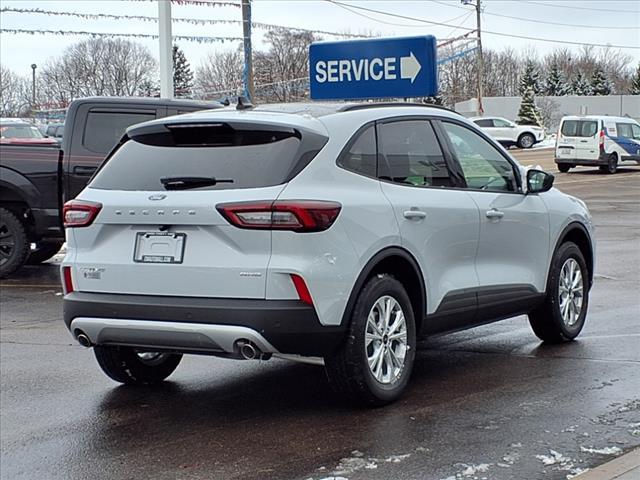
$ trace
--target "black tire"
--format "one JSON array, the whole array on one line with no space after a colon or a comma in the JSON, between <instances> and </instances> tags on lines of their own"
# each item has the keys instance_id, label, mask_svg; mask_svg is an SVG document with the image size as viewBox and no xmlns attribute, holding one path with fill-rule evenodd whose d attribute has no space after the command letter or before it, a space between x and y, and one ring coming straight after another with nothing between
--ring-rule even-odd
<instances>
[{"instance_id":1,"label":"black tire","mask_svg":"<svg viewBox=\"0 0 640 480\"><path fill-rule=\"evenodd\" d=\"M526 133L524 133L519 136L518 141L517 143L519 147L524 149L531 148L535 143L535 138L532 134Z\"/></svg>"},{"instance_id":2,"label":"black tire","mask_svg":"<svg viewBox=\"0 0 640 480\"><path fill-rule=\"evenodd\" d=\"M30 243L28 240L25 227L18 217L12 212L4 208L0 208L0 278L4 278L19 269L24 263L30 251Z\"/></svg>"},{"instance_id":3,"label":"black tire","mask_svg":"<svg viewBox=\"0 0 640 480\"><path fill-rule=\"evenodd\" d=\"M601 165L599 168L601 172L610 174L614 174L617 172L618 164L618 159L617 154L613 153L608 156L608 161L607 165Z\"/></svg>"},{"instance_id":4,"label":"black tire","mask_svg":"<svg viewBox=\"0 0 640 480\"><path fill-rule=\"evenodd\" d=\"M95 346L94 353L96 358L104 373L117 382L132 385L149 385L161 382L174 372L182 358L182 354L158 354L159 356L153 359L145 360L139 356L139 351L131 347L109 346Z\"/></svg>"},{"instance_id":5,"label":"black tire","mask_svg":"<svg viewBox=\"0 0 640 480\"><path fill-rule=\"evenodd\" d=\"M571 341L576 338L584 326L589 302L589 272L582 253L575 243L565 242L557 249L552 260L547 285L547 294L543 304L529 313L530 324L536 336L546 343L559 343ZM571 325L564 321L561 311L560 296L561 273L563 266L570 259L574 259L579 267L582 278L582 301L580 311L575 322Z\"/></svg>"},{"instance_id":6,"label":"black tire","mask_svg":"<svg viewBox=\"0 0 640 480\"><path fill-rule=\"evenodd\" d=\"M558 167L559 172L563 173L567 173L572 167L568 164L564 164L560 163L561 164L557 164L557 169Z\"/></svg>"},{"instance_id":7,"label":"black tire","mask_svg":"<svg viewBox=\"0 0 640 480\"><path fill-rule=\"evenodd\" d=\"M57 254L60 250L64 242L53 242L47 241L45 242L37 242L35 249L30 251L29 257L27 259L27 264L36 265L44 262L48 260Z\"/></svg>"},{"instance_id":8,"label":"black tire","mask_svg":"<svg viewBox=\"0 0 640 480\"><path fill-rule=\"evenodd\" d=\"M409 298L402 284L392 276L379 274L369 280L359 293L352 315L346 340L336 352L325 358L325 368L331 387L338 393L361 405L372 407L385 405L398 399L405 389L410 377L415 357L416 336L414 315ZM377 301L386 295L393 298L399 305L405 318L407 347L403 363L396 378L385 384L377 380L369 367L365 339L368 317ZM378 346L392 345L393 341L386 340Z\"/></svg>"}]
</instances>

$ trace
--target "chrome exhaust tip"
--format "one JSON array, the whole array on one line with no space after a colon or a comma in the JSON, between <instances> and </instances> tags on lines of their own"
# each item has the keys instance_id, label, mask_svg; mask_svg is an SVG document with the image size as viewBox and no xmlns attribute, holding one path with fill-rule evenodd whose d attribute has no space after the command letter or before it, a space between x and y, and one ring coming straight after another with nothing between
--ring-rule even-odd
<instances>
[{"instance_id":1,"label":"chrome exhaust tip","mask_svg":"<svg viewBox=\"0 0 640 480\"><path fill-rule=\"evenodd\" d=\"M76 336L76 338L80 345L84 347L89 348L93 346L91 341L87 335L81 332Z\"/></svg>"},{"instance_id":2,"label":"chrome exhaust tip","mask_svg":"<svg viewBox=\"0 0 640 480\"><path fill-rule=\"evenodd\" d=\"M258 358L261 354L260 350L256 347L249 341L240 340L238 343L239 351L242 357L247 360L252 360Z\"/></svg>"}]
</instances>

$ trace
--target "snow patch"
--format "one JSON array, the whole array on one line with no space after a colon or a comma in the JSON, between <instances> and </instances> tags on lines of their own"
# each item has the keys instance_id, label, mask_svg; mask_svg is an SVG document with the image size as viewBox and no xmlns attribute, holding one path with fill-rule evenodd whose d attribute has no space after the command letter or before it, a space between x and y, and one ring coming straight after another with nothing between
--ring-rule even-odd
<instances>
[{"instance_id":1,"label":"snow patch","mask_svg":"<svg viewBox=\"0 0 640 480\"><path fill-rule=\"evenodd\" d=\"M618 447L606 447L599 449L593 448L589 448L582 446L580 448L581 452L588 453L604 455L618 455L623 451Z\"/></svg>"},{"instance_id":2,"label":"snow patch","mask_svg":"<svg viewBox=\"0 0 640 480\"><path fill-rule=\"evenodd\" d=\"M566 475L566 479L569 480L579 475L588 471L590 470L587 468L584 469L577 467L573 469L572 468L571 472Z\"/></svg>"},{"instance_id":3,"label":"snow patch","mask_svg":"<svg viewBox=\"0 0 640 480\"><path fill-rule=\"evenodd\" d=\"M385 462L394 463L399 463L411 456L410 452L409 454L399 455L393 455L389 457L384 460Z\"/></svg>"},{"instance_id":4,"label":"snow patch","mask_svg":"<svg viewBox=\"0 0 640 480\"><path fill-rule=\"evenodd\" d=\"M541 461L545 465L553 465L566 463L570 461L570 459L564 456L560 453L554 450L549 450L550 455L536 455L535 458Z\"/></svg>"}]
</instances>

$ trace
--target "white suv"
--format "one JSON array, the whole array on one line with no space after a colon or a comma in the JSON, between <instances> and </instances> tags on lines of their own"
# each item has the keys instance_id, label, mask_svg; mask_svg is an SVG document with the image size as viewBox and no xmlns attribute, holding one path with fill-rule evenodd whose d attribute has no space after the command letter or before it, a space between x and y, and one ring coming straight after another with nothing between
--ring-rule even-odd
<instances>
[{"instance_id":1,"label":"white suv","mask_svg":"<svg viewBox=\"0 0 640 480\"><path fill-rule=\"evenodd\" d=\"M530 148L537 143L541 142L545 137L545 131L541 127L530 125L519 125L500 117L479 117L470 119L486 133L503 145L507 147L512 146L517 146L521 148Z\"/></svg>"},{"instance_id":2,"label":"white suv","mask_svg":"<svg viewBox=\"0 0 640 480\"><path fill-rule=\"evenodd\" d=\"M585 203L552 188L553 176L537 170L526 171L499 146L463 117L445 109L405 104L288 104L241 110L204 111L132 126L84 191L64 207L68 252L62 266L65 323L80 344L93 347L99 364L108 376L122 383L154 383L172 374L184 353L214 355L237 359L266 358L276 355L324 364L334 389L367 405L379 405L395 400L407 385L414 361L416 338L466 328L526 313L537 336L548 343L575 339L585 323L594 264L593 229Z\"/></svg>"}]
</instances>

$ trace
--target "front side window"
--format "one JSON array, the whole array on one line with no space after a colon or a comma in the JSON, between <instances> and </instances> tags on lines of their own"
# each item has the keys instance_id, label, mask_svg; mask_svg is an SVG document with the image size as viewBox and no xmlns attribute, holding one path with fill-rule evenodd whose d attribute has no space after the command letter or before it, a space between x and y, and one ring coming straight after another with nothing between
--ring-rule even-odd
<instances>
[{"instance_id":1,"label":"front side window","mask_svg":"<svg viewBox=\"0 0 640 480\"><path fill-rule=\"evenodd\" d=\"M376 177L376 148L375 127L372 125L360 133L349 149L340 160L339 164L344 168L353 172L372 177Z\"/></svg>"},{"instance_id":2,"label":"front side window","mask_svg":"<svg viewBox=\"0 0 640 480\"><path fill-rule=\"evenodd\" d=\"M484 139L468 128L444 121L442 124L448 136L461 167L468 188L492 191L505 191L512 192L517 190L516 181L512 164L500 154L500 152Z\"/></svg>"},{"instance_id":3,"label":"front side window","mask_svg":"<svg viewBox=\"0 0 640 480\"><path fill-rule=\"evenodd\" d=\"M451 187L453 183L440 146L430 122L423 120L408 120L383 123L378 126L378 143L383 165L379 172L379 177L384 180L389 180L397 183L421 187Z\"/></svg>"},{"instance_id":4,"label":"front side window","mask_svg":"<svg viewBox=\"0 0 640 480\"><path fill-rule=\"evenodd\" d=\"M117 143L121 138L128 127L135 124L155 119L156 117L155 112L144 113L124 112L111 112L89 111L84 133L83 145L89 150L96 153L105 154L109 152Z\"/></svg>"},{"instance_id":5,"label":"front side window","mask_svg":"<svg viewBox=\"0 0 640 480\"><path fill-rule=\"evenodd\" d=\"M502 128L508 128L512 126L510 123L504 120L500 119L494 119L494 123L495 127Z\"/></svg>"}]
</instances>

